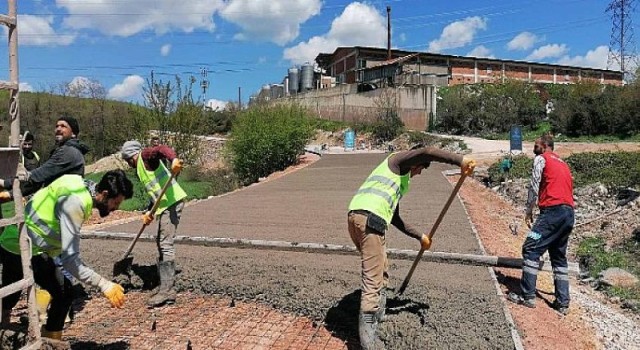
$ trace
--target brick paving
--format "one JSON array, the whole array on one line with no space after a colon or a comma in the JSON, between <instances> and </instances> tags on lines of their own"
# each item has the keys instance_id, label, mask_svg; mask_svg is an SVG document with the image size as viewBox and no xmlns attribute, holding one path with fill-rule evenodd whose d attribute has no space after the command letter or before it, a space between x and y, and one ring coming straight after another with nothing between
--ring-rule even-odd
<instances>
[{"instance_id":1,"label":"brick paving","mask_svg":"<svg viewBox=\"0 0 640 350\"><path fill-rule=\"evenodd\" d=\"M327 329L306 318L284 313L260 304L236 301L224 296L206 296L183 293L178 294L177 306L169 306L157 309L147 309L145 303L148 293L132 292L127 294L126 308L116 309L109 307L106 300L96 297L90 300L75 315L74 322L68 325L64 333L64 338L72 343L73 348L85 349L188 349L188 345L195 349L347 349L347 344L342 340L334 337Z\"/></svg>"}]
</instances>

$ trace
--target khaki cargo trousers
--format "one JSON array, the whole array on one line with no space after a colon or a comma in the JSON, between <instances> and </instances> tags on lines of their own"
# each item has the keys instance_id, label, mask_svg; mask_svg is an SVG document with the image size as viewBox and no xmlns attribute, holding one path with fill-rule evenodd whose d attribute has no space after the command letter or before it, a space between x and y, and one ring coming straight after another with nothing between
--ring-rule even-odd
<instances>
[{"instance_id":1,"label":"khaki cargo trousers","mask_svg":"<svg viewBox=\"0 0 640 350\"><path fill-rule=\"evenodd\" d=\"M379 311L380 291L388 285L388 263L386 251L386 242L384 233L379 233L366 226L367 218L366 212L352 211L348 215L348 228L351 239L360 253L362 268L362 284L361 288L362 292L360 308L360 312L370 313Z\"/></svg>"}]
</instances>

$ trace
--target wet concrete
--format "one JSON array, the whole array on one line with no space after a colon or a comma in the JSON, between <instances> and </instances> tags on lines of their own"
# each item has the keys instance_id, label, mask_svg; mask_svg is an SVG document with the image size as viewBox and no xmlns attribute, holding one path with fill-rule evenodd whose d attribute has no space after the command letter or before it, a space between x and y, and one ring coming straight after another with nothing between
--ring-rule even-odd
<instances>
[{"instance_id":1,"label":"wet concrete","mask_svg":"<svg viewBox=\"0 0 640 350\"><path fill-rule=\"evenodd\" d=\"M240 300L254 300L279 309L313 317L355 348L357 336L357 313L359 302L360 264L357 256L190 246L180 245L177 249L177 259L184 269L177 279L178 290L207 294L224 294ZM291 175L228 195L186 207L180 230L181 235L241 238L341 244L351 244L346 228L346 214L348 202L366 176L384 156L380 155L343 155L324 157L318 162ZM388 349L508 349L514 347L501 306L486 268L421 262L403 296L396 299L390 292L388 320L380 326L381 336ZM401 202L400 211L405 220L425 231L433 223L452 189L440 172L447 167L435 166L412 180L412 190ZM461 204L455 200L435 237L433 250L475 254L480 251ZM103 274L110 275L115 261L119 260L129 242L90 239L82 242L83 259ZM139 275L132 280L138 287L149 289L155 286L153 266L157 253L154 244L141 243L135 248L134 271ZM418 249L417 242L392 229L387 240L390 248ZM412 261L394 261L390 265L391 287L399 287ZM114 232L138 232L138 222L109 228Z\"/></svg>"}]
</instances>

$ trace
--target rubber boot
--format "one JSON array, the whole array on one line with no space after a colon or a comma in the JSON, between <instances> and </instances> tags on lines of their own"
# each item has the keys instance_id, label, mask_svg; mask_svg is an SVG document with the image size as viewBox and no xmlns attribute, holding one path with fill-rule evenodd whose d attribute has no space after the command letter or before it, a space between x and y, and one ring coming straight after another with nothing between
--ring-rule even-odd
<instances>
[{"instance_id":1,"label":"rubber boot","mask_svg":"<svg viewBox=\"0 0 640 350\"><path fill-rule=\"evenodd\" d=\"M156 294L152 295L147 302L148 307L158 307L167 304L174 304L176 299L176 292L174 288L175 278L175 265L174 261L160 261L157 265L158 271L160 278L160 285Z\"/></svg>"},{"instance_id":2,"label":"rubber boot","mask_svg":"<svg viewBox=\"0 0 640 350\"><path fill-rule=\"evenodd\" d=\"M49 331L43 326L41 329L41 336L47 338L57 340L61 340L62 338L63 331Z\"/></svg>"},{"instance_id":3,"label":"rubber boot","mask_svg":"<svg viewBox=\"0 0 640 350\"><path fill-rule=\"evenodd\" d=\"M359 335L361 347L363 350L367 350L382 349L380 342L376 335L377 324L378 326L376 313L360 312L359 317Z\"/></svg>"},{"instance_id":4,"label":"rubber boot","mask_svg":"<svg viewBox=\"0 0 640 350\"><path fill-rule=\"evenodd\" d=\"M35 291L36 303L40 323L42 324L46 323L47 317L47 310L51 300L51 296L46 290L36 287Z\"/></svg>"}]
</instances>

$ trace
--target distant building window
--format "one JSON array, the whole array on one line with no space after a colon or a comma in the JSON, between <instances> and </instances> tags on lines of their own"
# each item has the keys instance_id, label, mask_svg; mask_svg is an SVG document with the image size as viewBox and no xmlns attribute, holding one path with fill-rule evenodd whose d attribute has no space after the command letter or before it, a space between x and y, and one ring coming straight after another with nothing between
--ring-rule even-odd
<instances>
[{"instance_id":1,"label":"distant building window","mask_svg":"<svg viewBox=\"0 0 640 350\"><path fill-rule=\"evenodd\" d=\"M570 80L570 78L569 74L565 74L564 77L564 78L566 81Z\"/></svg>"},{"instance_id":2,"label":"distant building window","mask_svg":"<svg viewBox=\"0 0 640 350\"><path fill-rule=\"evenodd\" d=\"M366 60L362 59L358 59L357 63L357 67L358 69L365 68L366 68Z\"/></svg>"},{"instance_id":3,"label":"distant building window","mask_svg":"<svg viewBox=\"0 0 640 350\"><path fill-rule=\"evenodd\" d=\"M491 74L492 72L492 68L491 66L487 66L486 71L487 74Z\"/></svg>"}]
</instances>

